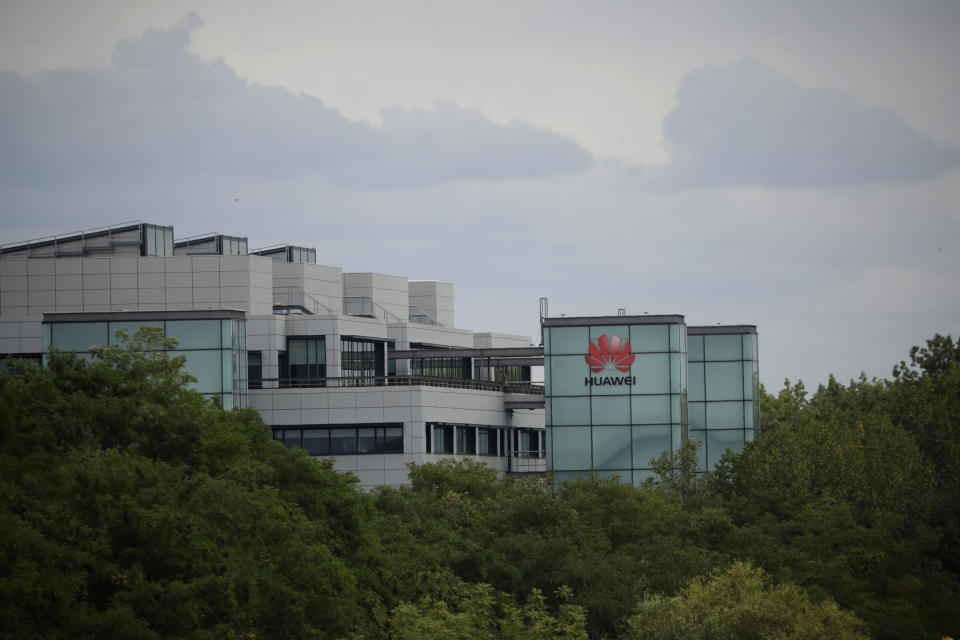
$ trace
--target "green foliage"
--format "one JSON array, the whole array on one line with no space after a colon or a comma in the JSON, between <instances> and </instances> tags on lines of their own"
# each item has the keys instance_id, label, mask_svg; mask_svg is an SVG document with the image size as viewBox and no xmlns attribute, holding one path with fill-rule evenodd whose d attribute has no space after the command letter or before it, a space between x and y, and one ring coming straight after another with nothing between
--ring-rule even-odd
<instances>
[{"instance_id":1,"label":"green foliage","mask_svg":"<svg viewBox=\"0 0 960 640\"><path fill-rule=\"evenodd\" d=\"M702 491L702 484L697 475L698 460L697 453L697 443L692 440L685 440L677 452L665 451L658 458L651 460L652 468L656 476L656 480L648 480L648 486L655 486L682 501L690 498Z\"/></svg>"},{"instance_id":2,"label":"green foliage","mask_svg":"<svg viewBox=\"0 0 960 640\"><path fill-rule=\"evenodd\" d=\"M861 637L855 614L873 638L915 638L957 634L960 624L960 439L960 343L938 335L894 368L893 380L829 381L810 395L802 383L788 384L777 396L761 394L764 434L741 453L725 456L717 471L698 475L693 443L654 461L658 478L639 489L616 479L582 478L555 487L549 479L509 479L469 459L410 466L410 486L363 494L352 477L273 441L255 411L224 411L185 386L189 379L158 333L142 330L125 345L98 349L90 362L55 353L46 368L24 365L16 376L0 372L0 638L371 638Z\"/></svg>"},{"instance_id":3,"label":"green foliage","mask_svg":"<svg viewBox=\"0 0 960 640\"><path fill-rule=\"evenodd\" d=\"M369 616L362 606L362 585L349 563L364 535L358 529L370 503L347 478L275 443L254 411L223 412L183 385L189 378L179 370L182 362L158 352L158 334L141 330L126 347L100 348L89 363L70 355L52 355L48 368L27 368L17 377L0 373L0 635L17 638L332 637L345 634Z\"/></svg>"},{"instance_id":4,"label":"green foliage","mask_svg":"<svg viewBox=\"0 0 960 640\"><path fill-rule=\"evenodd\" d=\"M738 455L725 458L710 482L737 527L743 556L771 571L778 578L794 581L818 597L830 597L865 620L874 638L932 637L955 632L960 625L958 570L956 466L960 461L951 450L958 441L955 416L960 400L960 367L952 340L936 336L925 349L912 349L910 366L903 363L894 368L894 381L857 379L844 386L832 377L809 398L802 384L787 385L777 398L762 398L764 435Z\"/></svg>"},{"instance_id":5,"label":"green foliage","mask_svg":"<svg viewBox=\"0 0 960 640\"><path fill-rule=\"evenodd\" d=\"M960 439L957 434L960 423L960 338L955 344L950 337L937 334L924 348L914 346L910 352L910 364L902 362L893 368L894 381L891 386L887 404L892 420L912 435L921 449L937 470L945 471L936 475L940 491L941 502L939 506L947 519L957 520L960 504L960 474L955 472L960 466Z\"/></svg>"},{"instance_id":6,"label":"green foliage","mask_svg":"<svg viewBox=\"0 0 960 640\"><path fill-rule=\"evenodd\" d=\"M409 465L409 480L414 493L431 492L440 497L452 494L467 496L473 499L482 499L494 496L501 484L500 474L493 468L468 459L463 460L446 459L434 464L421 465L413 464Z\"/></svg>"},{"instance_id":7,"label":"green foliage","mask_svg":"<svg viewBox=\"0 0 960 640\"><path fill-rule=\"evenodd\" d=\"M745 640L775 638L779 640L816 640L822 638L842 640L859 640L867 638L859 633L860 623L855 616L841 610L832 601L813 603L801 589L788 584L775 585L763 571L738 561L725 570L706 579L694 579L676 596L649 595L637 606L635 614L628 620L625 640Z\"/></svg>"},{"instance_id":8,"label":"green foliage","mask_svg":"<svg viewBox=\"0 0 960 640\"><path fill-rule=\"evenodd\" d=\"M404 603L394 609L389 622L390 638L397 640L414 640L496 638L504 640L587 640L584 610L576 605L562 604L556 617L549 612L545 597L537 590L533 590L523 606L514 605L509 598L499 596L489 585L481 584L445 594L442 599L426 596L414 603ZM569 589L559 589L556 596L566 601L571 595Z\"/></svg>"},{"instance_id":9,"label":"green foliage","mask_svg":"<svg viewBox=\"0 0 960 640\"><path fill-rule=\"evenodd\" d=\"M779 429L760 438L742 455L731 458L724 471L731 475L730 489L737 494L751 497L770 495L787 505L813 500L842 501L851 504L865 521L889 512L920 518L929 511L928 497L933 485L933 471L908 433L884 420L867 425L816 415L817 410L814 404L809 412L814 413L811 419L798 421L794 426Z\"/></svg>"}]
</instances>

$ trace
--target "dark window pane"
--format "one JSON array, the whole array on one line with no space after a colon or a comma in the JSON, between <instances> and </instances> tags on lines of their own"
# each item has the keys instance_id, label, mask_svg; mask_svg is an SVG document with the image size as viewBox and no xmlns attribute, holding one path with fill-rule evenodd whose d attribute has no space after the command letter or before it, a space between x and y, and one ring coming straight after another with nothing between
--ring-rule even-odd
<instances>
[{"instance_id":1,"label":"dark window pane","mask_svg":"<svg viewBox=\"0 0 960 640\"><path fill-rule=\"evenodd\" d=\"M259 351L249 351L247 355L248 359L248 384L249 388L256 389L262 388L262 353Z\"/></svg>"},{"instance_id":2,"label":"dark window pane","mask_svg":"<svg viewBox=\"0 0 960 640\"><path fill-rule=\"evenodd\" d=\"M357 437L356 429L352 428L346 429L335 429L331 430L331 453L336 454L355 454L357 450Z\"/></svg>"},{"instance_id":3,"label":"dark window pane","mask_svg":"<svg viewBox=\"0 0 960 640\"><path fill-rule=\"evenodd\" d=\"M477 445L477 453L480 455L496 455L496 429L480 428L477 435L478 442Z\"/></svg>"},{"instance_id":4,"label":"dark window pane","mask_svg":"<svg viewBox=\"0 0 960 640\"><path fill-rule=\"evenodd\" d=\"M434 425L432 428L432 449L433 453L444 454L453 454L453 427L445 425Z\"/></svg>"},{"instance_id":5,"label":"dark window pane","mask_svg":"<svg viewBox=\"0 0 960 640\"><path fill-rule=\"evenodd\" d=\"M330 454L329 429L305 429L303 432L303 447L312 455L326 455Z\"/></svg>"},{"instance_id":6,"label":"dark window pane","mask_svg":"<svg viewBox=\"0 0 960 640\"><path fill-rule=\"evenodd\" d=\"M378 451L385 453L403 453L403 448L402 427L387 427L380 430L381 435L378 439Z\"/></svg>"},{"instance_id":7,"label":"dark window pane","mask_svg":"<svg viewBox=\"0 0 960 640\"><path fill-rule=\"evenodd\" d=\"M457 427L457 433L458 437L457 448L458 453L466 455L472 455L476 454L476 447L475 428L471 427Z\"/></svg>"},{"instance_id":8,"label":"dark window pane","mask_svg":"<svg viewBox=\"0 0 960 640\"><path fill-rule=\"evenodd\" d=\"M287 447L301 446L301 430L297 429L285 429L281 431L282 436L282 440Z\"/></svg>"},{"instance_id":9,"label":"dark window pane","mask_svg":"<svg viewBox=\"0 0 960 640\"><path fill-rule=\"evenodd\" d=\"M357 453L374 453L376 448L375 435L375 429L371 427L357 429L358 435Z\"/></svg>"}]
</instances>

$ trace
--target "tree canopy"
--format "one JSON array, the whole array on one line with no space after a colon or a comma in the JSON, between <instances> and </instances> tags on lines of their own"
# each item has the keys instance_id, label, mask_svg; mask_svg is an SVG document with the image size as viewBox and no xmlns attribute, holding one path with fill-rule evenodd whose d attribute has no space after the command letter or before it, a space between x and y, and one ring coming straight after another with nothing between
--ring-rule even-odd
<instances>
[{"instance_id":1,"label":"tree canopy","mask_svg":"<svg viewBox=\"0 0 960 640\"><path fill-rule=\"evenodd\" d=\"M551 478L507 478L470 459L411 466L409 486L363 493L352 477L275 441L254 410L225 411L187 388L181 360L162 352L162 336L144 329L121 346L101 347L88 362L70 354L51 354L45 367L18 365L16 374L0 373L0 638L565 638L938 638L960 633L960 436L960 342L937 335L894 367L891 380L828 381L811 394L800 382L761 397L764 434L738 454L727 453L715 472L697 475L693 445L657 460L658 479L639 489L615 479L580 478L554 486Z\"/></svg>"}]
</instances>

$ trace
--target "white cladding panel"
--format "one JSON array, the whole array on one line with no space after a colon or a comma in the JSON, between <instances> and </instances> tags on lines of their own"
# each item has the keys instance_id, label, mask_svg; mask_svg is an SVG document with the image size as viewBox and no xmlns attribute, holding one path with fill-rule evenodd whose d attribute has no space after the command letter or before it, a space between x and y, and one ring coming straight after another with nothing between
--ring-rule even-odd
<instances>
[{"instance_id":1,"label":"white cladding panel","mask_svg":"<svg viewBox=\"0 0 960 640\"><path fill-rule=\"evenodd\" d=\"M0 314L4 317L21 317L49 312L91 312L138 310L239 309L255 314L269 314L272 309L272 264L270 260L254 256L203 256L139 257L127 258L110 257L13 260L0 260Z\"/></svg>"},{"instance_id":2,"label":"white cladding panel","mask_svg":"<svg viewBox=\"0 0 960 640\"><path fill-rule=\"evenodd\" d=\"M416 306L441 325L454 327L454 301L453 284L429 280L409 281L410 301L410 306Z\"/></svg>"},{"instance_id":3,"label":"white cladding panel","mask_svg":"<svg viewBox=\"0 0 960 640\"><path fill-rule=\"evenodd\" d=\"M304 306L315 313L342 313L343 308L344 282L342 270L335 267L305 263L275 263L273 267L273 286L279 288L291 288L304 294ZM313 309L312 301L318 302L319 309Z\"/></svg>"},{"instance_id":4,"label":"white cladding panel","mask_svg":"<svg viewBox=\"0 0 960 640\"><path fill-rule=\"evenodd\" d=\"M374 304L385 310L392 316L391 321L397 320L406 321L409 315L409 300L408 281L405 277L367 272L363 273L343 273L344 297L361 297L371 299ZM382 314L378 309L374 314L378 316Z\"/></svg>"}]
</instances>

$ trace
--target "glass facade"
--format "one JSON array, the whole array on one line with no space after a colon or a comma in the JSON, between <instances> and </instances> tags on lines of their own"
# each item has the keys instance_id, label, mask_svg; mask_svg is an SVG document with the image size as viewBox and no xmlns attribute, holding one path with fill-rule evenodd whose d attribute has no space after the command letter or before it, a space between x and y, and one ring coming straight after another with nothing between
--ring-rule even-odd
<instances>
[{"instance_id":1,"label":"glass facade","mask_svg":"<svg viewBox=\"0 0 960 640\"><path fill-rule=\"evenodd\" d=\"M689 438L699 441L698 452L700 472L713 468L728 447L736 452L742 450L746 442L752 441L759 426L757 334L752 327L689 327Z\"/></svg>"},{"instance_id":2,"label":"glass facade","mask_svg":"<svg viewBox=\"0 0 960 640\"><path fill-rule=\"evenodd\" d=\"M141 256L157 256L168 257L174 255L174 247L173 226L165 227L149 224L144 224L141 226L142 242Z\"/></svg>"},{"instance_id":3,"label":"glass facade","mask_svg":"<svg viewBox=\"0 0 960 640\"><path fill-rule=\"evenodd\" d=\"M560 479L576 474L595 472L604 475L619 475L623 481L639 483L650 475L650 460L669 450L676 451L686 436L687 335L682 316L655 316L619 317L545 320L543 328L546 426L547 430L547 466Z\"/></svg>"},{"instance_id":4,"label":"glass facade","mask_svg":"<svg viewBox=\"0 0 960 640\"><path fill-rule=\"evenodd\" d=\"M303 263L316 264L316 250L313 248L294 246L289 246L287 249L287 261L293 263Z\"/></svg>"},{"instance_id":5,"label":"glass facade","mask_svg":"<svg viewBox=\"0 0 960 640\"><path fill-rule=\"evenodd\" d=\"M167 319L154 319L158 314L153 314L151 319L138 320L120 319L124 314L103 314L117 318L94 321L79 321L43 320L43 346L45 355L52 348L75 352L82 357L90 358L90 347L118 343L117 331L124 330L131 336L142 326L160 328L166 337L175 338L178 344L167 352L174 356L185 356L184 369L198 380L188 385L208 397L218 397L225 409L247 407L248 370L245 320L239 317L187 319L188 311Z\"/></svg>"},{"instance_id":6,"label":"glass facade","mask_svg":"<svg viewBox=\"0 0 960 640\"><path fill-rule=\"evenodd\" d=\"M248 251L248 242L246 237L222 236L222 245L221 250L223 255L247 255Z\"/></svg>"},{"instance_id":7,"label":"glass facade","mask_svg":"<svg viewBox=\"0 0 960 640\"><path fill-rule=\"evenodd\" d=\"M439 357L437 358L416 358L411 360L411 375L458 379L471 379L471 358L445 358Z\"/></svg>"}]
</instances>

